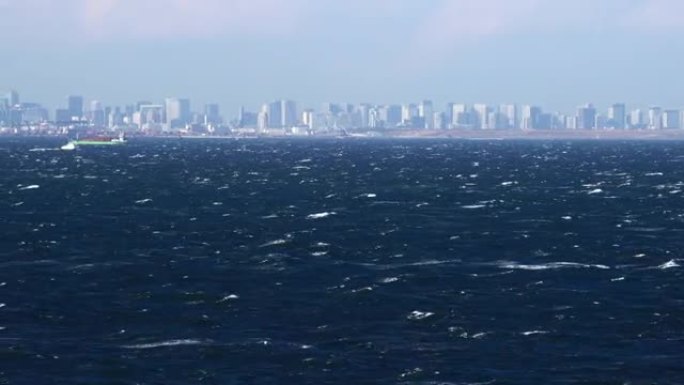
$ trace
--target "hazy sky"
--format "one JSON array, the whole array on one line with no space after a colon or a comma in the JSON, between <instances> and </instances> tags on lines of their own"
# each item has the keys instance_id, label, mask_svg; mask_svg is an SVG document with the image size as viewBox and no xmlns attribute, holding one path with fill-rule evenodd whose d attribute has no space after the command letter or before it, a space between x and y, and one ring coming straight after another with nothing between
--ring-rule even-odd
<instances>
[{"instance_id":1,"label":"hazy sky","mask_svg":"<svg viewBox=\"0 0 684 385\"><path fill-rule=\"evenodd\" d=\"M11 88L21 91L23 100L43 102L54 108L70 93L77 93L112 106L142 99L160 100L167 96L190 96L195 106L214 100L230 111L243 104L255 110L262 101L288 97L314 107L323 101L378 102L405 102L429 98L440 104L449 101L498 103L503 102L538 103L550 109L569 110L581 103L592 101L602 107L613 101L684 108L684 0L0 0L0 33L4 37L0 54L0 90Z\"/></svg>"}]
</instances>

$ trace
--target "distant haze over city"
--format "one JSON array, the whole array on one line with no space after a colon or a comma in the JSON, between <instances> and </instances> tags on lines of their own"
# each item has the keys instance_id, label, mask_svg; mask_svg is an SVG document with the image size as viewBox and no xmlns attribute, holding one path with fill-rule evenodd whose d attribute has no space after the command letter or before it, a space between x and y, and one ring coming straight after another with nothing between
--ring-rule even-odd
<instances>
[{"instance_id":1,"label":"distant haze over city","mask_svg":"<svg viewBox=\"0 0 684 385\"><path fill-rule=\"evenodd\" d=\"M176 95L191 98L194 104L218 103L226 114L236 115L241 105L256 112L265 100L296 99L301 108L318 108L323 101L339 102L400 104L429 99L440 107L449 102L500 104L504 103L539 104L549 111L573 114L577 106L589 102L604 110L618 100L633 106L673 108L684 107L684 77L680 76L684 61L684 2L676 0L375 0L322 1L314 0L197 0L193 1L139 0L40 0L0 1L0 31L5 37L1 52L0 91L20 90L24 100L44 103L51 111L60 107L69 93L114 106L137 100L160 100Z\"/></svg>"},{"instance_id":2,"label":"distant haze over city","mask_svg":"<svg viewBox=\"0 0 684 385\"><path fill-rule=\"evenodd\" d=\"M482 103L471 104L452 102L440 108L431 100L403 104L373 103L322 103L318 109L300 107L297 101L283 99L265 102L256 111L241 106L237 115L223 114L218 103L210 103L198 107L188 98L168 97L161 101L139 99L121 106L105 105L97 100L86 101L82 95L71 95L66 98L65 103L52 114L40 103L22 101L19 91L12 90L0 96L0 133L11 134L67 133L73 130L91 130L125 132L147 135L189 134L206 135L297 135L337 134L348 135L347 130L369 130L392 135L398 132L436 132L440 135L448 131L596 131L619 131L684 132L684 115L680 109L651 106L647 109L631 108L624 103L615 103L604 113L591 103L578 106L574 112L567 114L545 110L540 104L504 104L494 105Z\"/></svg>"}]
</instances>

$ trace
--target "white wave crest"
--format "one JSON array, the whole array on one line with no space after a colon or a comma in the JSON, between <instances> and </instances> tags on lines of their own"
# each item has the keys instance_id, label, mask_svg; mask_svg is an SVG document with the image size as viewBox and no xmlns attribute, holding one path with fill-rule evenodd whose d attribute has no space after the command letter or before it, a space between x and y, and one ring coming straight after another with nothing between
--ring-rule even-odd
<instances>
[{"instance_id":1,"label":"white wave crest","mask_svg":"<svg viewBox=\"0 0 684 385\"><path fill-rule=\"evenodd\" d=\"M274 246L281 245L288 243L289 241L285 239L277 239L263 244L258 247L262 248Z\"/></svg>"},{"instance_id":2,"label":"white wave crest","mask_svg":"<svg viewBox=\"0 0 684 385\"><path fill-rule=\"evenodd\" d=\"M183 346L188 346L205 345L210 342L201 340L193 339L175 339L177 340L172 340L150 343L129 345L122 346L126 349L142 350L147 349L152 349L172 347Z\"/></svg>"},{"instance_id":3,"label":"white wave crest","mask_svg":"<svg viewBox=\"0 0 684 385\"><path fill-rule=\"evenodd\" d=\"M524 336L544 335L549 333L548 331L538 330L531 330L533 331L528 331L521 333Z\"/></svg>"},{"instance_id":4,"label":"white wave crest","mask_svg":"<svg viewBox=\"0 0 684 385\"><path fill-rule=\"evenodd\" d=\"M321 213L317 213L308 215L306 219L313 220L326 218L337 214L334 212L323 212Z\"/></svg>"},{"instance_id":5,"label":"white wave crest","mask_svg":"<svg viewBox=\"0 0 684 385\"><path fill-rule=\"evenodd\" d=\"M433 316L435 314L431 312L413 311L407 317L407 319L412 320L423 320Z\"/></svg>"},{"instance_id":6,"label":"white wave crest","mask_svg":"<svg viewBox=\"0 0 684 385\"><path fill-rule=\"evenodd\" d=\"M660 268L658 269L664 270L681 267L680 266L676 260L671 260L657 267Z\"/></svg>"},{"instance_id":7,"label":"white wave crest","mask_svg":"<svg viewBox=\"0 0 684 385\"><path fill-rule=\"evenodd\" d=\"M225 302L239 299L239 296L235 294L232 294L225 296L220 300L219 299L218 303L222 303Z\"/></svg>"},{"instance_id":8,"label":"white wave crest","mask_svg":"<svg viewBox=\"0 0 684 385\"><path fill-rule=\"evenodd\" d=\"M485 208L487 207L486 205L478 204L476 205L465 205L461 207L464 209L472 210Z\"/></svg>"},{"instance_id":9,"label":"white wave crest","mask_svg":"<svg viewBox=\"0 0 684 385\"><path fill-rule=\"evenodd\" d=\"M500 264L499 267L503 269L524 270L534 271L572 268L577 269L582 268L589 269L589 268L605 270L611 269L609 266L597 264L586 264L566 262L553 262L541 264L535 264L531 265L525 264L521 264L514 262L506 262Z\"/></svg>"}]
</instances>

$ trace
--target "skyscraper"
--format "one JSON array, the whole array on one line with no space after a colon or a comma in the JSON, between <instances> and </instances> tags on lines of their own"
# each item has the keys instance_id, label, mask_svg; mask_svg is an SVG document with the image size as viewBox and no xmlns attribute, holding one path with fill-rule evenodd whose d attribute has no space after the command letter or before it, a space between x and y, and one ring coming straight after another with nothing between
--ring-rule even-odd
<instances>
[{"instance_id":1,"label":"skyscraper","mask_svg":"<svg viewBox=\"0 0 684 385\"><path fill-rule=\"evenodd\" d=\"M451 120L450 124L452 128L466 128L470 123L469 113L469 109L467 105L463 104L450 104L451 110L450 114L451 116Z\"/></svg>"},{"instance_id":2,"label":"skyscraper","mask_svg":"<svg viewBox=\"0 0 684 385\"><path fill-rule=\"evenodd\" d=\"M577 129L583 129L587 130L596 128L596 111L595 107L591 104L586 105L578 108L577 111Z\"/></svg>"},{"instance_id":3,"label":"skyscraper","mask_svg":"<svg viewBox=\"0 0 684 385\"><path fill-rule=\"evenodd\" d=\"M624 129L626 126L626 108L625 104L621 103L617 103L612 105L609 109L608 114L608 121L607 126L618 129Z\"/></svg>"},{"instance_id":4,"label":"skyscraper","mask_svg":"<svg viewBox=\"0 0 684 385\"><path fill-rule=\"evenodd\" d=\"M505 124L501 127L496 127L498 128L513 129L518 128L518 117L517 106L514 104L504 104L499 106L499 113L505 118L503 119Z\"/></svg>"},{"instance_id":5,"label":"skyscraper","mask_svg":"<svg viewBox=\"0 0 684 385\"><path fill-rule=\"evenodd\" d=\"M10 108L17 105L20 104L20 100L18 92L14 90L11 90L6 93L5 98Z\"/></svg>"},{"instance_id":6,"label":"skyscraper","mask_svg":"<svg viewBox=\"0 0 684 385\"><path fill-rule=\"evenodd\" d=\"M424 128L429 129L435 129L434 113L434 109L432 101L428 100L424 100L419 106L419 116L423 119L424 123Z\"/></svg>"},{"instance_id":7,"label":"skyscraper","mask_svg":"<svg viewBox=\"0 0 684 385\"><path fill-rule=\"evenodd\" d=\"M100 102L96 100L92 100L90 103L89 116L90 123L96 126L100 127L104 126L106 122L106 118L104 110Z\"/></svg>"},{"instance_id":8,"label":"skyscraper","mask_svg":"<svg viewBox=\"0 0 684 385\"><path fill-rule=\"evenodd\" d=\"M282 105L281 101L275 101L268 104L266 110L265 110L267 118L266 125L267 128L282 128Z\"/></svg>"},{"instance_id":9,"label":"skyscraper","mask_svg":"<svg viewBox=\"0 0 684 385\"><path fill-rule=\"evenodd\" d=\"M528 105L524 105L522 109L521 127L526 130L539 128L540 118L542 111L541 107Z\"/></svg>"},{"instance_id":10,"label":"skyscraper","mask_svg":"<svg viewBox=\"0 0 684 385\"><path fill-rule=\"evenodd\" d=\"M654 106L649 109L648 116L648 129L654 130L658 130L662 128L662 108Z\"/></svg>"},{"instance_id":11,"label":"skyscraper","mask_svg":"<svg viewBox=\"0 0 684 385\"><path fill-rule=\"evenodd\" d=\"M408 104L402 106L402 123L411 125L410 124L416 119L414 118L419 117L419 112L418 108L419 107L414 104Z\"/></svg>"},{"instance_id":12,"label":"skyscraper","mask_svg":"<svg viewBox=\"0 0 684 385\"><path fill-rule=\"evenodd\" d=\"M306 126L309 130L313 130L314 128L314 118L315 114L314 110L310 109L308 109L302 112L302 124Z\"/></svg>"},{"instance_id":13,"label":"skyscraper","mask_svg":"<svg viewBox=\"0 0 684 385\"><path fill-rule=\"evenodd\" d=\"M204 124L210 124L217 125L221 123L220 110L218 104L210 103L212 104L206 104L204 110ZM241 109L241 118L244 113Z\"/></svg>"},{"instance_id":14,"label":"skyscraper","mask_svg":"<svg viewBox=\"0 0 684 385\"><path fill-rule=\"evenodd\" d=\"M71 120L75 119L80 120L84 115L84 100L82 96L72 95L68 97L68 105L67 109Z\"/></svg>"},{"instance_id":15,"label":"skyscraper","mask_svg":"<svg viewBox=\"0 0 684 385\"><path fill-rule=\"evenodd\" d=\"M166 105L140 104L138 107L138 111L133 114L133 122L138 125L140 129L155 130L162 128L163 116L165 113Z\"/></svg>"},{"instance_id":16,"label":"skyscraper","mask_svg":"<svg viewBox=\"0 0 684 385\"><path fill-rule=\"evenodd\" d=\"M490 107L485 104L473 104L474 120L475 128L480 129L489 129L489 117Z\"/></svg>"},{"instance_id":17,"label":"skyscraper","mask_svg":"<svg viewBox=\"0 0 684 385\"><path fill-rule=\"evenodd\" d=\"M640 109L636 109L632 111L631 111L629 119L630 121L630 128L637 129L643 129L645 124L643 111Z\"/></svg>"},{"instance_id":18,"label":"skyscraper","mask_svg":"<svg viewBox=\"0 0 684 385\"><path fill-rule=\"evenodd\" d=\"M677 129L681 128L680 116L680 111L675 109L670 110L664 110L662 117L662 124L664 129Z\"/></svg>"},{"instance_id":19,"label":"skyscraper","mask_svg":"<svg viewBox=\"0 0 684 385\"><path fill-rule=\"evenodd\" d=\"M321 107L321 113L327 114L331 115L336 116L343 112L343 110L340 105L333 103L332 103L326 102L328 103L323 103Z\"/></svg>"},{"instance_id":20,"label":"skyscraper","mask_svg":"<svg viewBox=\"0 0 684 385\"><path fill-rule=\"evenodd\" d=\"M352 125L358 127L370 127L370 115L372 106L364 103L357 106L352 117Z\"/></svg>"},{"instance_id":21,"label":"skyscraper","mask_svg":"<svg viewBox=\"0 0 684 385\"><path fill-rule=\"evenodd\" d=\"M387 127L394 128L402 123L402 105L389 105L387 108Z\"/></svg>"},{"instance_id":22,"label":"skyscraper","mask_svg":"<svg viewBox=\"0 0 684 385\"><path fill-rule=\"evenodd\" d=\"M262 133L263 131L269 127L270 118L269 113L270 108L270 104L264 104L258 114L257 119L257 131L258 133Z\"/></svg>"},{"instance_id":23,"label":"skyscraper","mask_svg":"<svg viewBox=\"0 0 684 385\"><path fill-rule=\"evenodd\" d=\"M297 125L298 121L297 111L297 107L296 102L289 100L281 100L281 126L285 128L290 128Z\"/></svg>"},{"instance_id":24,"label":"skyscraper","mask_svg":"<svg viewBox=\"0 0 684 385\"><path fill-rule=\"evenodd\" d=\"M54 120L56 124L61 125L67 124L72 121L72 117L69 110L67 109L57 109L55 112L55 116Z\"/></svg>"},{"instance_id":25,"label":"skyscraper","mask_svg":"<svg viewBox=\"0 0 684 385\"><path fill-rule=\"evenodd\" d=\"M190 123L192 118L189 99L173 98L167 98L165 101L166 123L169 128L182 128L186 126L186 124Z\"/></svg>"}]
</instances>

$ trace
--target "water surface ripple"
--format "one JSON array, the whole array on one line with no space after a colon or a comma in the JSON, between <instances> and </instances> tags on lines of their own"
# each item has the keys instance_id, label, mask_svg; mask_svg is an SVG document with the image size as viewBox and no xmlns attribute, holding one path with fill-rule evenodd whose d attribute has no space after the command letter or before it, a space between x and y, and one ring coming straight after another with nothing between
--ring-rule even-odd
<instances>
[{"instance_id":1,"label":"water surface ripple","mask_svg":"<svg viewBox=\"0 0 684 385\"><path fill-rule=\"evenodd\" d=\"M49 139L1 139L0 146L0 384L675 384L684 383L684 308L682 240L684 236L684 142L361 140L139 140L118 148L86 148L73 152L51 151L61 143Z\"/></svg>"}]
</instances>

